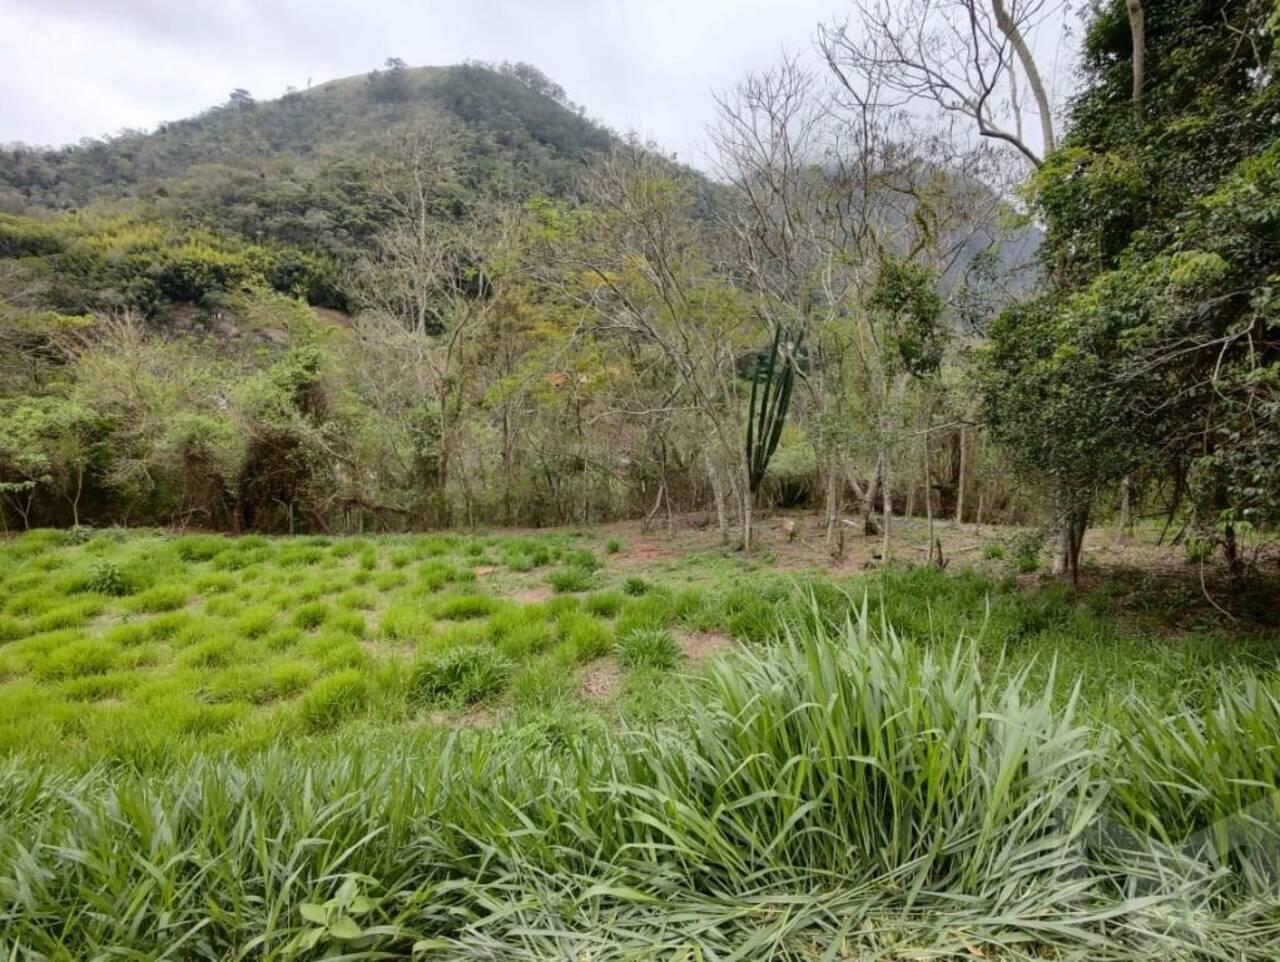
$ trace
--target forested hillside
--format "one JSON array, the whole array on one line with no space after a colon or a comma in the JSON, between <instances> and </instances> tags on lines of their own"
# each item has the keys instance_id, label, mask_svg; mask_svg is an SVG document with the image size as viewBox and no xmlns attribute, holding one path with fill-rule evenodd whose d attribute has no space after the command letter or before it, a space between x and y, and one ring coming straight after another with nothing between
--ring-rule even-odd
<instances>
[{"instance_id":1,"label":"forested hillside","mask_svg":"<svg viewBox=\"0 0 1280 962\"><path fill-rule=\"evenodd\" d=\"M1277 962L1280 943L1280 0L849 0L809 48L760 65L711 98L706 171L588 121L553 81L528 65L385 68L258 103L243 89L201 116L79 147L0 153L0 959L255 962L390 958L438 962L940 961ZM644 32L579 54L637 85L636 58L679 56L679 13L632 3ZM101 24L76 5L67 28L109 37L133 6L138 35L161 37L161 6L117 4ZM537 4L537 25L565 59L567 22L583 4ZM346 12L400 27L414 11L388 0L345 0ZM743 18L794 18L794 3L769 0L733 12ZM14 12L19 30L40 31L48 4ZM752 32L725 18L719 57ZM256 23L276 25L292 5L262 1ZM175 29L156 44L191 51Z\"/></svg>"},{"instance_id":2,"label":"forested hillside","mask_svg":"<svg viewBox=\"0 0 1280 962\"><path fill-rule=\"evenodd\" d=\"M136 521L275 531L377 529L484 522L549 524L699 512L728 539L749 545L756 507L818 507L828 550L839 558L853 522L892 558L894 516L1038 523L1042 539L1060 533L1060 563L1074 572L1089 520L1157 512L1201 553L1220 546L1237 575L1244 568L1239 540L1275 523L1274 330L1270 323L1270 159L1274 130L1270 10L1242 0L1224 18L1188 0L1152 6L1143 25L1152 56L1133 61L1128 9L1118 2L1090 16L1079 93L1065 117L1040 104L1040 144L1028 139L1018 100L973 100L974 136L919 118L953 106L917 79L945 66L995 90L1010 47L993 40L946 64L927 43L902 48L916 6L866 5L861 32L824 28L816 67L790 57L719 95L709 177L589 122L555 83L528 65L386 68L259 103L240 89L223 106L154 131L56 151L6 150L0 165L0 311L6 427L0 443L6 524Z\"/></svg>"}]
</instances>

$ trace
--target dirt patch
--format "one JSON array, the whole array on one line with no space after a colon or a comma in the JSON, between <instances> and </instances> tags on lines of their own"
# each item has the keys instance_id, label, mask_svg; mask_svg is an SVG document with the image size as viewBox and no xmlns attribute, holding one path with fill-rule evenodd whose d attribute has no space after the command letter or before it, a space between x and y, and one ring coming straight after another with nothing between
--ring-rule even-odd
<instances>
[{"instance_id":1,"label":"dirt patch","mask_svg":"<svg viewBox=\"0 0 1280 962\"><path fill-rule=\"evenodd\" d=\"M550 598L553 592L549 586L537 586L518 589L508 596L515 602L522 605L541 604Z\"/></svg>"},{"instance_id":2,"label":"dirt patch","mask_svg":"<svg viewBox=\"0 0 1280 962\"><path fill-rule=\"evenodd\" d=\"M580 678L580 688L585 697L599 701L610 700L620 689L622 678L622 669L614 657L604 657L590 663L582 671Z\"/></svg>"},{"instance_id":3,"label":"dirt patch","mask_svg":"<svg viewBox=\"0 0 1280 962\"><path fill-rule=\"evenodd\" d=\"M492 710L477 708L458 712L450 712L438 711L431 714L428 719L432 724L454 728L460 727L486 729L494 727L497 723L497 715Z\"/></svg>"},{"instance_id":4,"label":"dirt patch","mask_svg":"<svg viewBox=\"0 0 1280 962\"><path fill-rule=\"evenodd\" d=\"M706 660L732 647L735 643L731 636L718 632L678 632L675 636L677 643L685 657L690 661L696 663Z\"/></svg>"},{"instance_id":5,"label":"dirt patch","mask_svg":"<svg viewBox=\"0 0 1280 962\"><path fill-rule=\"evenodd\" d=\"M360 642L361 648L376 659L383 660L413 657L414 648L412 644L393 645L383 642L365 639Z\"/></svg>"},{"instance_id":6,"label":"dirt patch","mask_svg":"<svg viewBox=\"0 0 1280 962\"><path fill-rule=\"evenodd\" d=\"M499 570L499 566L493 565L489 565L485 566L478 566L472 569L474 573L477 577L485 577L491 575Z\"/></svg>"}]
</instances>

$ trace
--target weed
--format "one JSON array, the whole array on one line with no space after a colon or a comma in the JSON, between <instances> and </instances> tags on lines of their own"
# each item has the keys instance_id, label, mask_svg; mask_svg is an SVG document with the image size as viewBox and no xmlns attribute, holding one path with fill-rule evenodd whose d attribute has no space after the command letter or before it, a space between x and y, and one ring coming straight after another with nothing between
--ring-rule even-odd
<instances>
[{"instance_id":1,"label":"weed","mask_svg":"<svg viewBox=\"0 0 1280 962\"><path fill-rule=\"evenodd\" d=\"M621 634L617 638L617 650L619 661L628 668L644 668L658 670L665 670L675 667L680 657L679 648L671 634L664 629L649 627L638 627Z\"/></svg>"},{"instance_id":2,"label":"weed","mask_svg":"<svg viewBox=\"0 0 1280 962\"><path fill-rule=\"evenodd\" d=\"M436 617L443 620L463 620L483 617L493 614L500 606L496 598L485 595L473 594L469 595L459 595L443 598L433 607Z\"/></svg>"},{"instance_id":3,"label":"weed","mask_svg":"<svg viewBox=\"0 0 1280 962\"><path fill-rule=\"evenodd\" d=\"M594 594L587 598L584 605L585 610L594 615L604 618L613 618L620 612L625 602L624 596L617 591L607 591Z\"/></svg>"},{"instance_id":4,"label":"weed","mask_svg":"<svg viewBox=\"0 0 1280 962\"><path fill-rule=\"evenodd\" d=\"M650 589L649 583L643 578L636 576L630 576L622 582L622 591L627 595L633 597L639 597L645 595Z\"/></svg>"},{"instance_id":5,"label":"weed","mask_svg":"<svg viewBox=\"0 0 1280 962\"><path fill-rule=\"evenodd\" d=\"M298 606L293 612L290 620L293 625L305 631L315 630L325 624L329 616L330 610L326 604L314 601Z\"/></svg>"},{"instance_id":6,"label":"weed","mask_svg":"<svg viewBox=\"0 0 1280 962\"><path fill-rule=\"evenodd\" d=\"M593 572L589 569L576 565L561 568L551 573L547 580L556 593L570 593L587 591L591 588L594 580Z\"/></svg>"},{"instance_id":7,"label":"weed","mask_svg":"<svg viewBox=\"0 0 1280 962\"><path fill-rule=\"evenodd\" d=\"M454 648L436 656L421 659L413 665L410 680L410 697L416 704L427 705L443 702L470 705L492 698L501 693L508 683L512 667L511 662L491 648L477 645Z\"/></svg>"},{"instance_id":8,"label":"weed","mask_svg":"<svg viewBox=\"0 0 1280 962\"><path fill-rule=\"evenodd\" d=\"M190 598L190 591L184 584L168 584L152 587L129 598L123 604L129 611L149 613L171 612L183 607Z\"/></svg>"},{"instance_id":9,"label":"weed","mask_svg":"<svg viewBox=\"0 0 1280 962\"><path fill-rule=\"evenodd\" d=\"M611 650L613 643L611 634L608 628L598 620L581 611L569 611L558 616L556 625L558 634L567 651L572 653L573 659L577 661L587 661L606 654Z\"/></svg>"},{"instance_id":10,"label":"weed","mask_svg":"<svg viewBox=\"0 0 1280 962\"><path fill-rule=\"evenodd\" d=\"M298 715L307 731L316 732L332 729L342 722L363 711L369 701L369 689L364 674L356 669L346 669L319 679L303 695L298 704Z\"/></svg>"}]
</instances>

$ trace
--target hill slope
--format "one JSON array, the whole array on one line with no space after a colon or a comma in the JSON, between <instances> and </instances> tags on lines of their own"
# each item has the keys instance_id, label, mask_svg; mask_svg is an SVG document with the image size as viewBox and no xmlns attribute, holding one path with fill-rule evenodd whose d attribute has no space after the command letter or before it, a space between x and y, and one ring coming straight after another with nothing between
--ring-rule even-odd
<instances>
[{"instance_id":1,"label":"hill slope","mask_svg":"<svg viewBox=\"0 0 1280 962\"><path fill-rule=\"evenodd\" d=\"M210 167L254 174L264 180L297 181L322 175L337 162L380 149L405 131L425 125L446 125L462 140L474 187L497 179L554 194L566 190L587 153L607 148L613 136L566 100L561 89L534 68L523 65L499 68L467 64L447 67L399 68L337 80L260 103L239 91L225 104L188 119L164 124L152 133L130 132L113 139L48 150L19 146L0 151L0 211L77 208L95 200L131 197L158 198L183 190L182 179L214 177Z\"/></svg>"}]
</instances>

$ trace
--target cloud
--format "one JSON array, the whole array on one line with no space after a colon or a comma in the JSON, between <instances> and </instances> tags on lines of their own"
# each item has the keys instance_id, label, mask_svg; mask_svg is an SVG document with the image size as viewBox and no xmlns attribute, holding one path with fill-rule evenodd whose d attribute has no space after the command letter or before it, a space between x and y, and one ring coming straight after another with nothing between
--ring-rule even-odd
<instances>
[{"instance_id":1,"label":"cloud","mask_svg":"<svg viewBox=\"0 0 1280 962\"><path fill-rule=\"evenodd\" d=\"M829 15L829 1L797 0L433 0L216 0L0 0L0 84L8 94L0 103L0 141L58 144L189 115L223 101L231 88L243 85L261 98L279 95L285 88L370 70L393 54L414 65L455 63L464 59L523 60L539 66L594 116L618 130L634 129L693 160L712 112L711 89L730 85L744 70L772 62L783 46L807 46L818 21Z\"/></svg>"}]
</instances>

